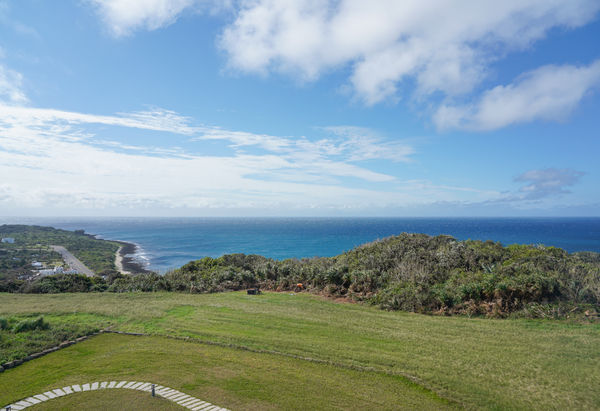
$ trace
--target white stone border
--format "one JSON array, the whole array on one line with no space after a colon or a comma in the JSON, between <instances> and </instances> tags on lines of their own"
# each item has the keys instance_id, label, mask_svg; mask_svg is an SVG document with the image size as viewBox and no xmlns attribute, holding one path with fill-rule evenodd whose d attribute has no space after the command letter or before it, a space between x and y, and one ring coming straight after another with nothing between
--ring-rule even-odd
<instances>
[{"instance_id":1,"label":"white stone border","mask_svg":"<svg viewBox=\"0 0 600 411\"><path fill-rule=\"evenodd\" d=\"M42 402L74 393L104 389L130 389L144 391L150 393L152 389L153 384L148 382L124 381L112 381L106 382L96 382L79 385L79 384L56 389L32 396L9 405L2 407L2 411L6 410L9 406L11 411L18 411ZM155 384L155 394L174 402L186 408L196 411L230 411L225 409L201 400L171 388Z\"/></svg>"}]
</instances>

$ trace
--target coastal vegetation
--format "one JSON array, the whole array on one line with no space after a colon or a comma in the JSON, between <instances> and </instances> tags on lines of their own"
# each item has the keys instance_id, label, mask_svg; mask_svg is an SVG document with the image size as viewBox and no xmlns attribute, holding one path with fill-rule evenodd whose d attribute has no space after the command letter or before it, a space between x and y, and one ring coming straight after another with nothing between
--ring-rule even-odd
<instances>
[{"instance_id":1,"label":"coastal vegetation","mask_svg":"<svg viewBox=\"0 0 600 411\"><path fill-rule=\"evenodd\" d=\"M404 233L400 235L369 243L334 257L322 258L275 260L256 255L232 254L216 258L207 257L191 262L162 276L153 273L131 276L109 271L103 277L89 278L73 275L48 276L19 286L4 284L4 291L32 293L89 292L96 291L119 292L143 292L172 291L192 293L207 293L241 290L253 287L278 291L303 291L375 305L387 310L397 310L444 315L456 314L492 317L520 316L534 318L574 318L595 320L600 307L600 254L588 252L570 254L560 248L531 245L504 245L490 241L459 241L451 237Z\"/></svg>"},{"instance_id":2,"label":"coastal vegetation","mask_svg":"<svg viewBox=\"0 0 600 411\"><path fill-rule=\"evenodd\" d=\"M426 234L403 234L361 246L335 257L277 261L258 256L226 255L216 259L208 258L191 262L165 276L172 289L177 291L210 292L253 287L275 290L297 290L301 288L331 296L367 302L389 310L400 310L424 313L482 315L493 317L502 317L515 313L530 317L562 317L577 313L595 314L600 303L600 257L594 253L570 254L561 249L553 247L518 245L505 246L491 241L459 241L449 236L430 237Z\"/></svg>"},{"instance_id":3,"label":"coastal vegetation","mask_svg":"<svg viewBox=\"0 0 600 411\"><path fill-rule=\"evenodd\" d=\"M51 328L37 332L48 332L65 324L78 324L83 328L142 333L147 336L103 334L0 373L0 405L52 388L92 381L119 380L150 381L169 386L230 409L398 409L402 407L416 409L457 407L500 409L597 409L600 399L600 324L550 320L469 318L465 316L434 316L383 310L362 304L341 303L309 293L265 292L261 295L248 295L244 292L201 294L158 292L137 293L0 294L0 315L16 322L42 317Z\"/></svg>"}]
</instances>

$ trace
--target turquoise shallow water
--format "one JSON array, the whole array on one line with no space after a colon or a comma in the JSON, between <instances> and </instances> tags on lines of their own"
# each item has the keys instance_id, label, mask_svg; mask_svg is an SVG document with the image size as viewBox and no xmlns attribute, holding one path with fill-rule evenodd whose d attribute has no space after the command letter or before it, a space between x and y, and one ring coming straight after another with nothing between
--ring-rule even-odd
<instances>
[{"instance_id":1,"label":"turquoise shallow water","mask_svg":"<svg viewBox=\"0 0 600 411\"><path fill-rule=\"evenodd\" d=\"M47 225L70 230L81 229L104 238L132 242L139 245L138 259L152 269L161 272L180 266L191 260L207 256L216 257L229 253L259 254L277 259L335 255L367 242L404 232L415 232L433 235L447 234L459 239L475 239L499 241L504 244L520 243L525 244L542 244L560 247L570 252L579 251L591 251L600 252L600 218L18 218L0 218L0 224L13 223Z\"/></svg>"}]
</instances>

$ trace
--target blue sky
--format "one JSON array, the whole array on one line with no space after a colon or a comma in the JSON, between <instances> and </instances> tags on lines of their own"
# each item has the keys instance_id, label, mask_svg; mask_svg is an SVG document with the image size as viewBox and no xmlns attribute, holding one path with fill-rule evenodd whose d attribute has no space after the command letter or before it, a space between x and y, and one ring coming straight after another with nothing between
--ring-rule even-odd
<instances>
[{"instance_id":1,"label":"blue sky","mask_svg":"<svg viewBox=\"0 0 600 411\"><path fill-rule=\"evenodd\" d=\"M53 2L38 0L0 1L0 215L253 216L600 216L600 4L597 0L449 1L342 0L332 1L86 0Z\"/></svg>"}]
</instances>

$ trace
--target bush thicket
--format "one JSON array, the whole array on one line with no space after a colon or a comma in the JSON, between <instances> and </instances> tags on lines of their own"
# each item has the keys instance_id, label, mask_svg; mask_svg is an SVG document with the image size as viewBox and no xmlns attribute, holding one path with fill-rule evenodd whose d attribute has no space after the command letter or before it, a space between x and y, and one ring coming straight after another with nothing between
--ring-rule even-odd
<instances>
[{"instance_id":1,"label":"bush thicket","mask_svg":"<svg viewBox=\"0 0 600 411\"><path fill-rule=\"evenodd\" d=\"M579 310L593 316L600 306L600 254L587 252L570 254L560 248L529 245L512 245L505 247L499 243L490 241L459 241L449 236L435 236L407 233L363 245L335 257L323 258L275 260L255 255L233 254L193 261L164 275L146 274L131 276L113 275L95 279L79 276L51 276L17 287L19 292L40 292L102 291L117 292L144 291L174 291L196 293L208 293L257 287L277 291L297 290L300 282L303 290L375 304L385 309L444 314L482 315L500 317L516 312L529 317L562 317L566 313Z\"/></svg>"}]
</instances>

